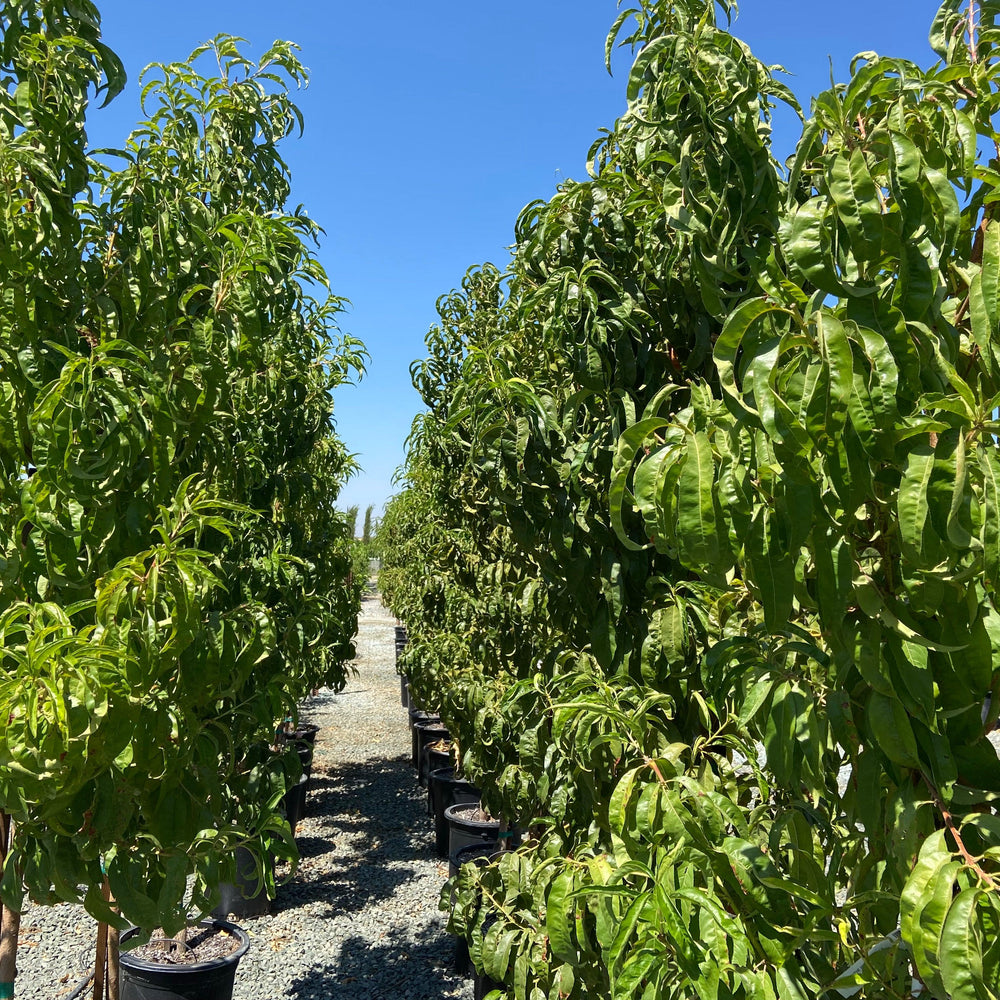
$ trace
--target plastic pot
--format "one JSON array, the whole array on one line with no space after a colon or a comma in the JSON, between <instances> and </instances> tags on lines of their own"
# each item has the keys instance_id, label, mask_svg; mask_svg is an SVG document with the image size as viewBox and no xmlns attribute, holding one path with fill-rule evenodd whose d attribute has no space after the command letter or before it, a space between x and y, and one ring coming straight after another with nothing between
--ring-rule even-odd
<instances>
[{"instance_id":1,"label":"plastic pot","mask_svg":"<svg viewBox=\"0 0 1000 1000\"><path fill-rule=\"evenodd\" d=\"M500 820L478 820L457 815L459 811L477 803L457 803L445 808L444 815L449 827L449 856L456 854L458 850L467 845L490 845L496 851L500 828Z\"/></svg>"},{"instance_id":2,"label":"plastic pot","mask_svg":"<svg viewBox=\"0 0 1000 1000\"><path fill-rule=\"evenodd\" d=\"M298 743L296 749L302 769L303 775L307 777L311 775L312 766L314 754L314 745L307 743Z\"/></svg>"},{"instance_id":3,"label":"plastic pot","mask_svg":"<svg viewBox=\"0 0 1000 1000\"><path fill-rule=\"evenodd\" d=\"M427 776L426 757L426 750L430 744L443 740L447 740L451 737L448 730L442 723L423 723L415 726L413 731L416 741L416 758L418 774L418 780L421 787L426 787Z\"/></svg>"},{"instance_id":4,"label":"plastic pot","mask_svg":"<svg viewBox=\"0 0 1000 1000\"><path fill-rule=\"evenodd\" d=\"M477 972L474 979L474 1000L483 1000L492 990L504 990L503 983L497 983L489 977L482 973ZM504 996L508 995L505 992Z\"/></svg>"},{"instance_id":5,"label":"plastic pot","mask_svg":"<svg viewBox=\"0 0 1000 1000\"><path fill-rule=\"evenodd\" d=\"M440 717L438 714L425 712L415 705L411 697L409 709L409 724L411 729L419 723L426 722L440 722Z\"/></svg>"},{"instance_id":6,"label":"plastic pot","mask_svg":"<svg viewBox=\"0 0 1000 1000\"><path fill-rule=\"evenodd\" d=\"M246 932L236 925L222 920L206 920L198 926L212 926L228 932L237 938L239 945L231 954L218 959L186 965L168 965L148 962L122 950L119 961L120 1000L232 1000L237 965L250 946L250 939ZM121 940L122 945L139 931L136 927L122 933Z\"/></svg>"},{"instance_id":7,"label":"plastic pot","mask_svg":"<svg viewBox=\"0 0 1000 1000\"><path fill-rule=\"evenodd\" d=\"M281 734L283 741L289 743L305 743L310 745L314 745L319 728L317 725L306 723L301 723L297 729L291 732Z\"/></svg>"},{"instance_id":8,"label":"plastic pot","mask_svg":"<svg viewBox=\"0 0 1000 1000\"><path fill-rule=\"evenodd\" d=\"M449 859L449 878L457 875L462 865L470 862L478 867L485 867L496 854L494 846L490 845L467 845ZM463 937L457 936L455 943L455 971L462 975L467 975L473 971L471 964L468 941Z\"/></svg>"},{"instance_id":9,"label":"plastic pot","mask_svg":"<svg viewBox=\"0 0 1000 1000\"><path fill-rule=\"evenodd\" d=\"M440 725L440 717L423 712L416 713L416 719L411 709L411 759L414 769L418 769L419 765L419 752L421 745L419 742L418 731L421 726L426 725Z\"/></svg>"},{"instance_id":10,"label":"plastic pot","mask_svg":"<svg viewBox=\"0 0 1000 1000\"><path fill-rule=\"evenodd\" d=\"M432 770L428 777L429 798L434 819L435 837L435 849L438 856L443 858L449 856L449 824L445 816L445 811L450 805L476 803L480 801L481 791L470 783L456 776L453 767Z\"/></svg>"},{"instance_id":11,"label":"plastic pot","mask_svg":"<svg viewBox=\"0 0 1000 1000\"><path fill-rule=\"evenodd\" d=\"M219 905L211 912L214 918L223 918L228 915L243 916L258 916L270 913L271 901L267 895L265 878L257 878L256 865L253 854L246 847L237 847L235 852L236 868L236 881L220 883L221 899ZM265 857L264 864L273 864L273 860Z\"/></svg>"},{"instance_id":12,"label":"plastic pot","mask_svg":"<svg viewBox=\"0 0 1000 1000\"><path fill-rule=\"evenodd\" d=\"M311 775L315 746L315 742L319 727L311 724L302 724L293 733L283 733L279 735L279 745L292 746L298 754L303 773L307 775Z\"/></svg>"},{"instance_id":13,"label":"plastic pot","mask_svg":"<svg viewBox=\"0 0 1000 1000\"><path fill-rule=\"evenodd\" d=\"M281 807L289 824L293 836L295 835L296 827L299 822L304 816L309 777L304 773L295 785L287 789L281 803Z\"/></svg>"},{"instance_id":14,"label":"plastic pot","mask_svg":"<svg viewBox=\"0 0 1000 1000\"><path fill-rule=\"evenodd\" d=\"M467 863L472 863L478 867L485 867L494 857L504 852L497 850L496 844L472 844L466 845L455 852L449 857L449 877L453 877L458 874L462 866Z\"/></svg>"},{"instance_id":15,"label":"plastic pot","mask_svg":"<svg viewBox=\"0 0 1000 1000\"><path fill-rule=\"evenodd\" d=\"M405 675L400 674L400 700L402 707L407 708L409 707L409 682Z\"/></svg>"},{"instance_id":16,"label":"plastic pot","mask_svg":"<svg viewBox=\"0 0 1000 1000\"><path fill-rule=\"evenodd\" d=\"M433 744L428 744L421 753L420 771L424 779L421 784L429 790L429 781L430 775L434 770L447 769L453 767L453 762L450 750L435 749ZM433 817L434 813L432 801L428 793L427 814Z\"/></svg>"},{"instance_id":17,"label":"plastic pot","mask_svg":"<svg viewBox=\"0 0 1000 1000\"><path fill-rule=\"evenodd\" d=\"M448 768L453 766L453 758L450 741L448 744L449 749L439 749L433 744L426 745L425 752L427 764L427 771L428 777L431 772L435 770Z\"/></svg>"}]
</instances>

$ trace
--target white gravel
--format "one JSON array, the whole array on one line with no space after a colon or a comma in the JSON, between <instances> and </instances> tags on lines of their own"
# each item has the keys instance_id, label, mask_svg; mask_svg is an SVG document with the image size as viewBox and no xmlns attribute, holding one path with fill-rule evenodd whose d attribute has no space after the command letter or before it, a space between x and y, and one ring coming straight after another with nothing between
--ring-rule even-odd
<instances>
[{"instance_id":1,"label":"white gravel","mask_svg":"<svg viewBox=\"0 0 1000 1000\"><path fill-rule=\"evenodd\" d=\"M432 824L426 814L426 793L419 788L410 761L410 736L395 669L393 618L374 594L364 601L357 643L356 676L339 696L324 690L305 704L303 717L320 726L306 814L296 833L302 859L295 879L280 888L271 915L237 920L251 936L251 948L238 967L234 1000L440 1000L446 998L472 999L472 983L453 972L454 941L444 930L445 916L436 907L448 867L434 856ZM67 996L92 966L95 924L78 906L31 907L23 915L16 996L25 1000L53 1000Z\"/></svg>"}]
</instances>

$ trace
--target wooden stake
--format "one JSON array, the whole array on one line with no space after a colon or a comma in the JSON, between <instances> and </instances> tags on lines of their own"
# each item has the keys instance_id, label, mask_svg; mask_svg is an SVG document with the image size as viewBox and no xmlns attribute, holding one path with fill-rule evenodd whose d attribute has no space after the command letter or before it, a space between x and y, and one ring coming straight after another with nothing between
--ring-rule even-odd
<instances>
[{"instance_id":1,"label":"wooden stake","mask_svg":"<svg viewBox=\"0 0 1000 1000\"><path fill-rule=\"evenodd\" d=\"M93 1000L104 1000L104 993L106 974L106 967L108 936L108 924L102 922L98 924L94 979Z\"/></svg>"},{"instance_id":2,"label":"wooden stake","mask_svg":"<svg viewBox=\"0 0 1000 1000\"><path fill-rule=\"evenodd\" d=\"M107 922L101 922L98 926L98 932L95 965L93 1000L105 1000L105 988L108 987L107 1000L117 1000L117 932L115 932L114 946L110 948L112 930ZM105 901L110 904L112 899L109 881L105 874L102 887L102 894ZM110 982L113 976L116 988L114 997L110 990ZM112 949L114 953L113 960L109 961L109 953ZM110 969L114 965L114 972Z\"/></svg>"}]
</instances>

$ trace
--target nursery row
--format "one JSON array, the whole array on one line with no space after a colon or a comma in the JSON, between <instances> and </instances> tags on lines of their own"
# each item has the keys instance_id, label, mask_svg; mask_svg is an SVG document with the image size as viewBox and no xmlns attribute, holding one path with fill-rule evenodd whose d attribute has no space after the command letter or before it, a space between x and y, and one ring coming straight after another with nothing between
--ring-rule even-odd
<instances>
[{"instance_id":1,"label":"nursery row","mask_svg":"<svg viewBox=\"0 0 1000 1000\"><path fill-rule=\"evenodd\" d=\"M173 935L218 903L221 884L233 880L236 850L292 860L296 848L278 804L299 782L301 765L284 738L310 688L343 685L364 580L350 577L352 538L333 501L354 463L334 430L332 390L363 369L362 345L335 332L340 307L314 254L318 227L301 211L286 208L291 182L279 147L302 123L288 90L306 80L292 44L278 42L255 63L241 54L239 40L221 35L182 63L153 65L144 76L142 120L118 150L87 151L86 118L92 99L111 100L125 85L122 63L101 41L99 13L89 0L33 0L0 6L0 267L0 716L0 855L3 859L0 997L13 994L18 917L26 893L37 902L78 901L107 926ZM98 956L108 947L106 926L99 937Z\"/></svg>"},{"instance_id":2,"label":"nursery row","mask_svg":"<svg viewBox=\"0 0 1000 1000\"><path fill-rule=\"evenodd\" d=\"M493 817L483 808L481 791L461 776L458 766L458 747L439 715L421 710L413 703L406 674L400 673L402 706L408 709L412 746L412 762L420 785L427 790L427 811L434 828L434 848L437 856L449 861L449 881L442 892L441 907L451 912L456 899L458 881L466 864L478 867L494 862L501 863L501 859L520 844L520 833L501 820ZM458 973L474 975L474 999L479 1000L502 985L480 970L486 956L480 955L478 963L472 964L467 939L460 933L456 936L455 967ZM407 639L405 627L396 627L396 662L406 646Z\"/></svg>"},{"instance_id":3,"label":"nursery row","mask_svg":"<svg viewBox=\"0 0 1000 1000\"><path fill-rule=\"evenodd\" d=\"M996 111L1000 89L1000 3L946 0L930 28L938 63L928 68L867 52L854 61L849 79L814 98L794 155L783 166L771 152L771 114L778 104L800 111L785 85L718 21L736 7L727 0L652 0L620 15L607 42L633 48L626 112L590 149L590 176L521 213L510 268L476 267L440 307L413 381L427 409L413 423L403 487L380 523L381 592L410 635L402 663L415 701L441 716L488 811L523 830L522 846L452 882L451 929L467 938L474 963L515 998L765 998L927 996L970 999L1000 992L1000 759L987 737L1000 712L1000 449L1000 218Z\"/></svg>"}]
</instances>

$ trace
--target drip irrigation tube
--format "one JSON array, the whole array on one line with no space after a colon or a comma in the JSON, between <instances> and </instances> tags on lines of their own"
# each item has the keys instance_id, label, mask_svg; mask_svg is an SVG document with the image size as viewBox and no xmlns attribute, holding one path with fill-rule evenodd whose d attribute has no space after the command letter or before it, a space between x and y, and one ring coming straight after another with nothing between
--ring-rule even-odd
<instances>
[{"instance_id":1,"label":"drip irrigation tube","mask_svg":"<svg viewBox=\"0 0 1000 1000\"><path fill-rule=\"evenodd\" d=\"M94 978L94 970L91 970L88 974L85 979L81 980L69 995L65 997L65 1000L77 1000L83 994Z\"/></svg>"}]
</instances>

